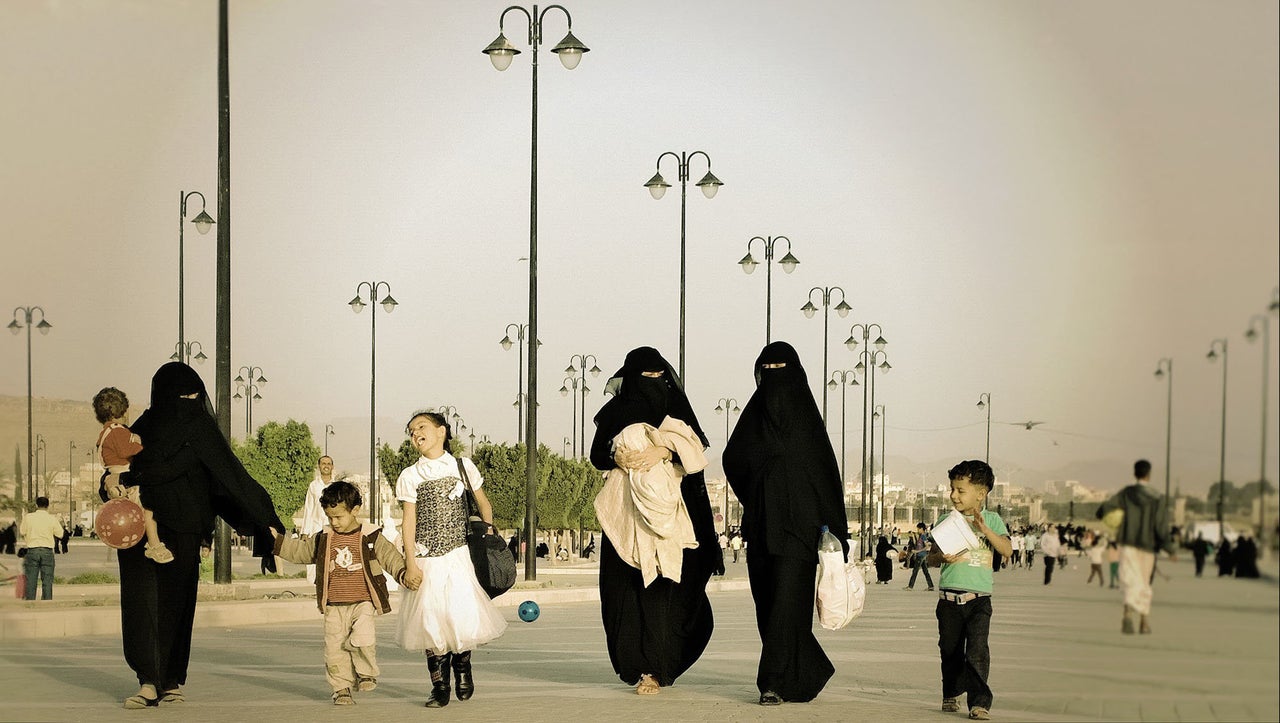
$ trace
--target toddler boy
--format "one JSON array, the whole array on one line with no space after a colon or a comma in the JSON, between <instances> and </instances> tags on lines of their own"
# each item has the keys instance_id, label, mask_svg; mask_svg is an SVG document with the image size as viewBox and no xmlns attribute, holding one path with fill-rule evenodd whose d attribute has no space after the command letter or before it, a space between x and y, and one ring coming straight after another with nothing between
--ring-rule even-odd
<instances>
[{"instance_id":1,"label":"toddler boy","mask_svg":"<svg viewBox=\"0 0 1280 723\"><path fill-rule=\"evenodd\" d=\"M273 530L275 537L274 554L292 562L317 565L315 580L318 606L324 617L326 678L333 692L332 697L334 705L353 705L352 687L361 692L374 691L379 670L376 660L375 616L391 611L384 569L398 582L403 582L405 562L401 553L383 537L381 527L361 524L358 518L362 502L359 490L348 481L340 480L327 486L320 496L320 504L329 522L328 527L313 536L286 537Z\"/></svg>"},{"instance_id":2,"label":"toddler boy","mask_svg":"<svg viewBox=\"0 0 1280 723\"><path fill-rule=\"evenodd\" d=\"M131 432L126 425L129 405L127 397L123 392L113 387L101 389L94 397L92 401L96 419L103 425L97 446L104 468L108 474L118 474L129 471L132 457L143 449L140 438ZM143 506L143 512L146 541L144 556L158 563L170 563L174 558L173 554L159 538L157 526L151 511ZM126 497L142 507L139 487L126 487Z\"/></svg>"},{"instance_id":3,"label":"toddler boy","mask_svg":"<svg viewBox=\"0 0 1280 723\"><path fill-rule=\"evenodd\" d=\"M976 460L962 462L949 470L950 500L954 508L948 515L962 515L979 538L979 547L946 556L934 542L927 559L929 565L942 565L939 579L940 599L936 608L943 689L942 711L955 712L959 710L958 696L966 692L970 719L987 720L993 700L992 692L987 682L990 668L990 654L988 645L993 581L993 552L1006 557L1013 552L1007 528L999 515L983 508L987 497L994 484L994 473L987 463Z\"/></svg>"}]
</instances>

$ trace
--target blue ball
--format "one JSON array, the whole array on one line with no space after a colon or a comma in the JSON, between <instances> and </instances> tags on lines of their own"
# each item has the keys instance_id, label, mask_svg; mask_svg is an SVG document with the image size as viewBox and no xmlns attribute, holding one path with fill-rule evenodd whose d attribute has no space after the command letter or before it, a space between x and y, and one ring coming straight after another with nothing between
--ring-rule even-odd
<instances>
[{"instance_id":1,"label":"blue ball","mask_svg":"<svg viewBox=\"0 0 1280 723\"><path fill-rule=\"evenodd\" d=\"M537 603L532 601L523 601L518 608L518 615L522 621L529 623L534 621L540 616L540 609Z\"/></svg>"}]
</instances>

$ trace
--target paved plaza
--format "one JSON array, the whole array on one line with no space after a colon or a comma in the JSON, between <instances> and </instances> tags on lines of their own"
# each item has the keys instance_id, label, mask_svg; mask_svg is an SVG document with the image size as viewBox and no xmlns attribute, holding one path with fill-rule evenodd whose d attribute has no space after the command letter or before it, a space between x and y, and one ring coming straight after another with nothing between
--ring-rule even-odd
<instances>
[{"instance_id":1,"label":"paved plaza","mask_svg":"<svg viewBox=\"0 0 1280 723\"><path fill-rule=\"evenodd\" d=\"M838 672L815 702L761 709L753 681L760 647L741 562L712 591L716 632L703 658L672 687L653 697L639 697L611 674L596 602L592 598L594 568L577 566L540 573L552 586L518 595L542 600L542 617L530 624L520 622L510 601L502 607L511 626L501 639L476 653L477 697L435 711L422 708L429 685L423 655L394 645L394 614L378 621L381 673L378 690L360 695L352 709L333 709L323 678L321 620L312 601L261 599L236 602L202 602L200 606L233 611L196 630L186 704L139 711L123 711L119 701L137 688L122 659L118 631L78 637L5 638L0 668L7 693L0 719L20 721L206 720L257 719L277 721L426 719L553 721L852 720L964 720L964 714L941 714L934 597L922 587L906 592L901 569L890 586L870 585L866 613L843 631L817 633ZM1045 588L1040 570L1006 569L997 575L991 641L995 720L1269 721L1280 717L1280 605L1273 562L1264 566L1264 580L1194 578L1189 560L1162 564L1150 636L1121 636L1119 592L1086 585L1087 560L1077 558ZM88 614L92 609L13 602L0 608L4 616ZM305 590L305 581L253 583L255 591ZM67 601L75 586L60 586L54 595Z\"/></svg>"}]
</instances>

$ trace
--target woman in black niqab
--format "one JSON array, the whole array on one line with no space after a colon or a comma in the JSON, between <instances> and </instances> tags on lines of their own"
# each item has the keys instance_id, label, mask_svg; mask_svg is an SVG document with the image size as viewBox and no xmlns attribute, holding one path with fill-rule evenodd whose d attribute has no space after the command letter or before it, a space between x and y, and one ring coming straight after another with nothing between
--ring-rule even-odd
<instances>
[{"instance_id":1,"label":"woman in black niqab","mask_svg":"<svg viewBox=\"0 0 1280 723\"><path fill-rule=\"evenodd\" d=\"M743 507L742 533L747 545L747 565L762 647L757 679L761 705L813 700L835 671L812 632L818 543L823 525L844 543L847 555L848 535L840 470L797 352L786 342L773 342L765 347L754 364L757 388L742 413L722 457L726 477Z\"/></svg>"},{"instance_id":2,"label":"woman in black niqab","mask_svg":"<svg viewBox=\"0 0 1280 723\"><path fill-rule=\"evenodd\" d=\"M136 673L141 689L125 701L126 708L139 708L185 700L179 687L186 682L202 545L212 538L215 514L241 533L255 535L255 555L271 553L272 536L268 528L284 531L268 493L245 470L218 429L203 381L193 369L177 361L163 365L153 376L150 407L130 427L142 440L143 450L131 460L131 470L120 475L120 484L140 487L143 505L153 513L161 539L175 556L170 563L158 564L145 557L143 545L117 551L121 584L122 638L126 662ZM106 477L101 492L105 498L116 485Z\"/></svg>"},{"instance_id":3,"label":"woman in black niqab","mask_svg":"<svg viewBox=\"0 0 1280 723\"><path fill-rule=\"evenodd\" d=\"M645 588L641 572L623 561L606 535L602 535L600 550L600 587L602 619L612 666L620 679L630 685L642 684L637 692L657 692L641 678L646 675L660 687L669 686L699 658L712 635L713 615L705 588L712 572L722 561L703 473L686 474L681 483L681 493L693 525L699 547L684 550L680 584L661 576ZM642 347L629 352L621 369L609 380L605 390L614 394L594 418L597 428L591 450L591 461L599 469L607 471L616 467L611 440L628 425L642 422L658 427L668 415L689 425L706 448L707 441L672 366L653 348Z\"/></svg>"}]
</instances>

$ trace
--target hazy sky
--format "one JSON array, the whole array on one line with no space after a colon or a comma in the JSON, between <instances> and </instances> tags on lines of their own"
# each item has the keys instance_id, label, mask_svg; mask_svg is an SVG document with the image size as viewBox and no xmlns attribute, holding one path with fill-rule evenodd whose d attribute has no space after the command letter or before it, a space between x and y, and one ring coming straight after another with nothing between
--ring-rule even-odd
<instances>
[{"instance_id":1,"label":"hazy sky","mask_svg":"<svg viewBox=\"0 0 1280 723\"><path fill-rule=\"evenodd\" d=\"M985 415L974 406L981 392L993 396L992 459L1002 476L1026 485L1093 460L1116 460L1114 486L1137 456L1149 456L1163 479L1166 387L1151 376L1161 356L1175 359L1173 472L1184 489L1200 491L1217 477L1222 369L1203 358L1215 336L1230 339L1227 478L1257 479L1260 449L1262 347L1242 338L1251 315L1265 312L1278 278L1278 7L1272 2L801 2L588 0L570 3L574 34L592 49L571 73L547 51L566 31L563 14L548 13L539 70L541 441L558 450L571 425L570 402L557 394L571 354L593 354L608 373L638 344L678 359L679 186L655 203L643 187L662 151L705 150L725 187L710 201L691 187L688 207L688 390L718 457L725 431L716 400L751 396L753 360L764 342L765 269L746 277L737 265L751 236L787 235L801 264L793 275L774 272L774 337L797 346L816 391L822 374L822 321L799 313L810 287L840 285L855 312L830 324L831 370L857 363L841 344L856 321L882 324L893 373L877 377L877 401L888 405L888 454L944 473L946 464L983 455ZM530 73L523 14L510 14L506 35L525 52L502 74L479 52L496 36L503 3L396 0L232 0L231 7L233 366L260 365L269 381L254 409L255 423L292 418L337 428L331 446L341 469L367 470L370 316L347 307L359 281L387 280L400 307L378 318L379 435L396 444L412 410L451 403L481 435L514 441L517 357L497 345L508 323L526 321ZM217 0L18 0L0 3L0 215L5 221L0 303L42 306L55 329L34 341L35 395L85 400L105 384L123 387L142 411L153 371L172 353L177 336L178 192L202 190L216 216ZM214 354L214 239L186 228L186 335ZM0 394L25 395L25 343L22 335L0 344ZM848 393L848 456L856 467L862 395ZM1277 476L1277 378L1271 374L1269 477ZM604 377L589 382L588 416L599 408ZM840 399L832 397L830 426L838 448ZM243 435L244 407L234 403L233 432ZM1032 432L1005 422L1045 420ZM1280 357L1273 323L1270 366ZM212 386L213 360L199 369Z\"/></svg>"}]
</instances>

